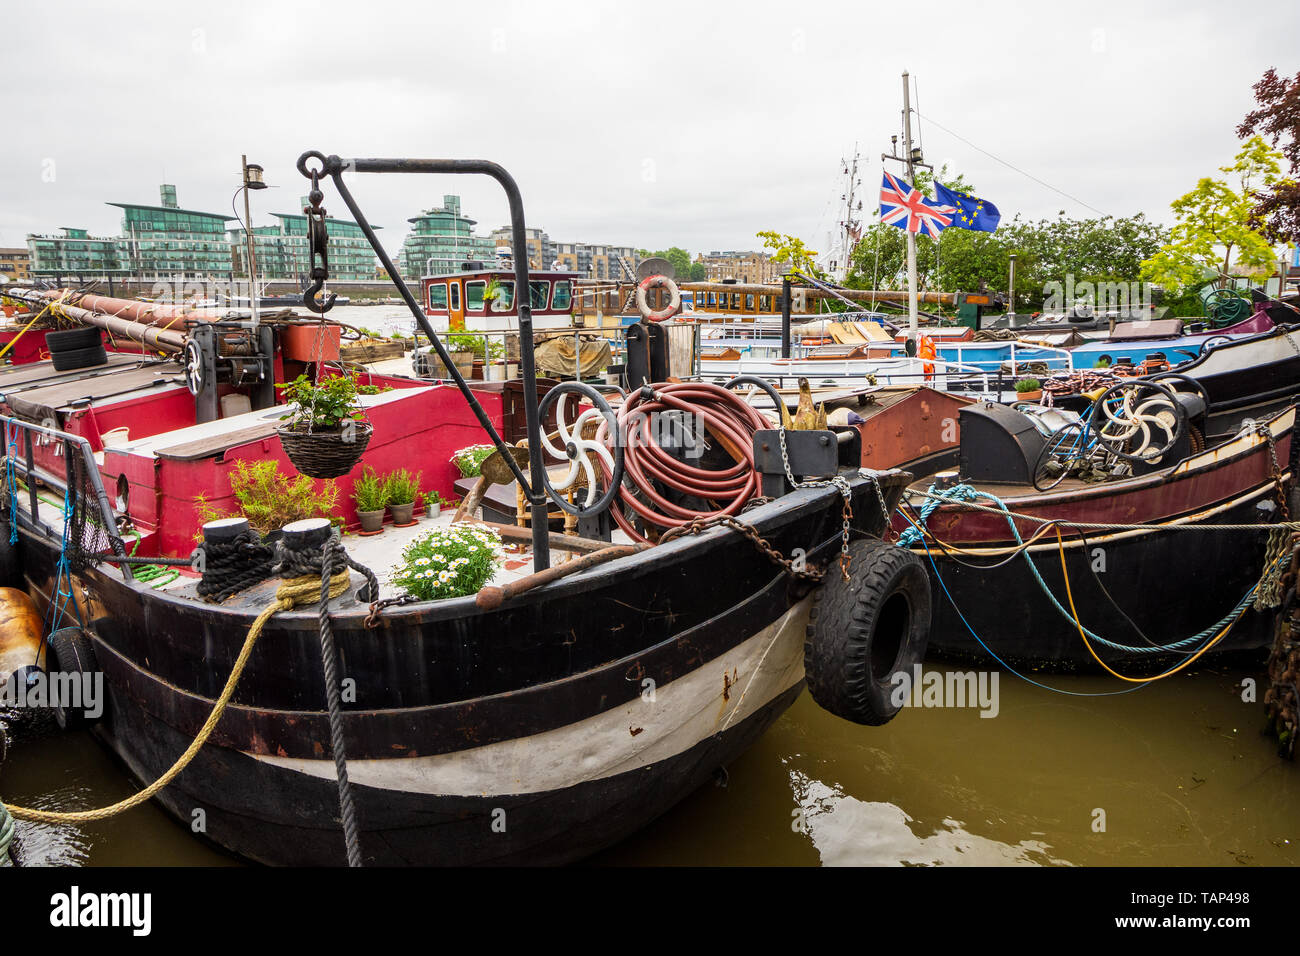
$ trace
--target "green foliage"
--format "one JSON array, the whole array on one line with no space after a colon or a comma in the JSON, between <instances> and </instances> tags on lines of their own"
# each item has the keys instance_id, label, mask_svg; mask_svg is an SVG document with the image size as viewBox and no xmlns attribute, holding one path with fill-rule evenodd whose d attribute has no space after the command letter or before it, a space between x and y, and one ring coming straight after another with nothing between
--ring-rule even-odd
<instances>
[{"instance_id":1,"label":"green foliage","mask_svg":"<svg viewBox=\"0 0 1300 956\"><path fill-rule=\"evenodd\" d=\"M1041 381L1035 378L1024 378L1017 381L1014 385L1014 390L1018 393L1026 393L1041 390Z\"/></svg>"},{"instance_id":2,"label":"green foliage","mask_svg":"<svg viewBox=\"0 0 1300 956\"><path fill-rule=\"evenodd\" d=\"M1142 263L1142 276L1169 289L1180 291L1211 279L1222 288L1233 264L1252 276L1267 276L1274 269L1278 257L1266 237L1247 224L1257 201L1256 192L1281 182L1281 154L1257 134L1246 141L1230 165L1220 167L1221 178L1202 177L1194 188L1170 204L1176 220L1168 239L1157 252Z\"/></svg>"},{"instance_id":3,"label":"green foliage","mask_svg":"<svg viewBox=\"0 0 1300 956\"><path fill-rule=\"evenodd\" d=\"M246 518L253 529L264 535L291 522L308 518L323 517L338 521L334 511L338 498L338 489L333 481L327 481L318 489L314 480L304 475L287 476L280 471L278 463L272 460L252 461L236 460L228 478L241 515ZM232 516L215 509L201 494L195 503L200 523Z\"/></svg>"},{"instance_id":4,"label":"green foliage","mask_svg":"<svg viewBox=\"0 0 1300 956\"><path fill-rule=\"evenodd\" d=\"M365 511L370 512L383 510L389 502L388 493L385 481L381 480L370 466L366 466L361 475L354 480L352 497L359 511Z\"/></svg>"},{"instance_id":5,"label":"green foliage","mask_svg":"<svg viewBox=\"0 0 1300 956\"><path fill-rule=\"evenodd\" d=\"M473 594L482 588L496 572L501 539L494 530L482 526L458 524L448 528L437 529L415 540L403 550L402 561L391 576L393 584L422 600L438 600Z\"/></svg>"},{"instance_id":6,"label":"green foliage","mask_svg":"<svg viewBox=\"0 0 1300 956\"><path fill-rule=\"evenodd\" d=\"M1138 279L1142 261L1155 253L1168 234L1162 227L1139 214L1130 218L1101 217L1078 220L1063 217L1027 222L1015 217L992 233L954 228L945 229L938 243L926 236L917 237L918 290L977 292L984 284L990 292L1006 292L1011 252L1016 253L1016 308L1041 309L1050 283L1060 283L1071 274L1077 283L1133 282ZM852 256L850 273L845 283L849 288L893 290L907 289L905 232L893 226L876 222L868 227Z\"/></svg>"},{"instance_id":7,"label":"green foliage","mask_svg":"<svg viewBox=\"0 0 1300 956\"><path fill-rule=\"evenodd\" d=\"M449 460L457 467L463 477L475 477L481 475L481 464L496 450L492 444L477 444L457 450Z\"/></svg>"},{"instance_id":8,"label":"green foliage","mask_svg":"<svg viewBox=\"0 0 1300 956\"><path fill-rule=\"evenodd\" d=\"M777 263L787 263L791 269L796 270L815 278L824 278L824 274L818 268L814 259L819 253L808 248L800 238L770 230L756 232L756 237L762 240L764 249L768 251L770 259Z\"/></svg>"},{"instance_id":9,"label":"green foliage","mask_svg":"<svg viewBox=\"0 0 1300 956\"><path fill-rule=\"evenodd\" d=\"M449 333L444 339L448 352L469 352L481 359L502 357L505 352L504 346L499 342L487 340L486 336L463 333Z\"/></svg>"},{"instance_id":10,"label":"green foliage","mask_svg":"<svg viewBox=\"0 0 1300 956\"><path fill-rule=\"evenodd\" d=\"M276 388L282 389L284 402L295 406L289 414L281 416L281 420L288 420L291 426L304 429L309 425L315 429L337 429L343 421L353 419L360 410L356 377L348 374L326 378L315 386L303 373L290 384L277 384Z\"/></svg>"},{"instance_id":11,"label":"green foliage","mask_svg":"<svg viewBox=\"0 0 1300 956\"><path fill-rule=\"evenodd\" d=\"M405 468L394 470L385 476L383 482L383 488L388 504L393 505L400 505L414 502L419 492L419 484L422 473L418 472L413 475Z\"/></svg>"}]
</instances>

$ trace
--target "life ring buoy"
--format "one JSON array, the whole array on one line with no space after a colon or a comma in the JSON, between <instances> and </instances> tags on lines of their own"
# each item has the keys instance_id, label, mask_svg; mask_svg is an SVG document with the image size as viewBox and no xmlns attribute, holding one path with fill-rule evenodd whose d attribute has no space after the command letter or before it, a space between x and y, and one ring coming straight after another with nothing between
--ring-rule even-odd
<instances>
[{"instance_id":1,"label":"life ring buoy","mask_svg":"<svg viewBox=\"0 0 1300 956\"><path fill-rule=\"evenodd\" d=\"M636 305L639 312L645 319L654 322L661 322L673 316L680 310L681 302L680 292L673 280L663 275L651 275L642 280L637 286L636 295ZM647 296L648 290L653 288L664 288L668 290L670 299L668 306L658 310L650 310L648 305Z\"/></svg>"}]
</instances>

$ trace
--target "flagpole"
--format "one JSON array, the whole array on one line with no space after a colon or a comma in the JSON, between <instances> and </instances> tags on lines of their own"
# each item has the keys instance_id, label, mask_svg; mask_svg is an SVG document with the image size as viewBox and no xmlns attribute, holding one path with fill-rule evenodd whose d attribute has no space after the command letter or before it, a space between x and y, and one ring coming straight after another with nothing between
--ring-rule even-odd
<instances>
[{"instance_id":1,"label":"flagpole","mask_svg":"<svg viewBox=\"0 0 1300 956\"><path fill-rule=\"evenodd\" d=\"M909 336L914 342L917 338L918 324L918 308L916 246L916 234L907 228L906 239L908 278L908 302ZM915 187L915 170L912 143L910 111L909 74L905 70L902 75L903 85L904 121L904 151L908 182Z\"/></svg>"}]
</instances>

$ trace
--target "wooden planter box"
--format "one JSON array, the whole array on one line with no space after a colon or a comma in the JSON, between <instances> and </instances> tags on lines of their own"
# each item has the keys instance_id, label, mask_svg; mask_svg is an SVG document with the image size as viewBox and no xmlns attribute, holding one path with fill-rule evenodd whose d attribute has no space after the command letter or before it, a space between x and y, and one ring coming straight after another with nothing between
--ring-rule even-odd
<instances>
[{"instance_id":1,"label":"wooden planter box","mask_svg":"<svg viewBox=\"0 0 1300 956\"><path fill-rule=\"evenodd\" d=\"M396 341L391 342L367 342L351 343L340 348L340 356L343 360L362 363L375 362L402 357L405 351L403 343Z\"/></svg>"}]
</instances>

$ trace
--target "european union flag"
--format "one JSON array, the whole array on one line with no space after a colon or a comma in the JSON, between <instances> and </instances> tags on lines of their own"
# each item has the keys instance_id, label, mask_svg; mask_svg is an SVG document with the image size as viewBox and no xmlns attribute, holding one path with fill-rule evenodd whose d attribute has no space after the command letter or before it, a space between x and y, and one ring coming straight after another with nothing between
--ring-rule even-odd
<instances>
[{"instance_id":1,"label":"european union flag","mask_svg":"<svg viewBox=\"0 0 1300 956\"><path fill-rule=\"evenodd\" d=\"M939 202L956 207L957 211L952 220L953 227L979 231L995 231L1000 221L1000 212L992 203L961 191L955 190L935 182L936 195Z\"/></svg>"}]
</instances>

